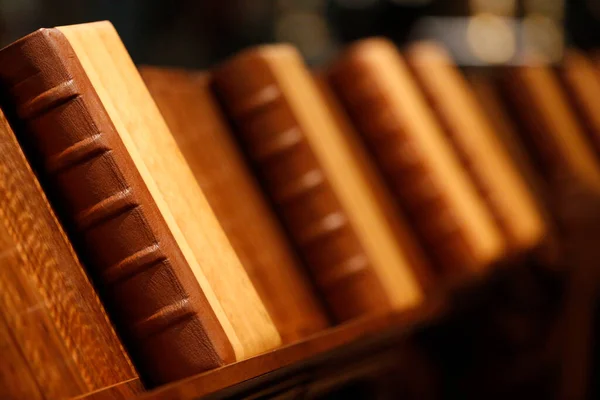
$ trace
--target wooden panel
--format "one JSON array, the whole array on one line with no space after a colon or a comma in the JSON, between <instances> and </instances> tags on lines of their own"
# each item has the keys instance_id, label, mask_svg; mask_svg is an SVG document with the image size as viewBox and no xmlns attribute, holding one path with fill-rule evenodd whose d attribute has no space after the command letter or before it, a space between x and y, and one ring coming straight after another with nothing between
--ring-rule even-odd
<instances>
[{"instance_id":1,"label":"wooden panel","mask_svg":"<svg viewBox=\"0 0 600 400\"><path fill-rule=\"evenodd\" d=\"M133 378L136 374L115 333L81 265L57 221L12 132L2 114L0 113L0 232L0 299L3 367L0 380L6 382L2 389L8 398L61 398L83 394Z\"/></svg>"},{"instance_id":2,"label":"wooden panel","mask_svg":"<svg viewBox=\"0 0 600 400\"><path fill-rule=\"evenodd\" d=\"M97 391L92 393L71 399L72 400L84 399L89 400L126 400L136 398L144 390L139 378L135 378Z\"/></svg>"},{"instance_id":3,"label":"wooden panel","mask_svg":"<svg viewBox=\"0 0 600 400\"><path fill-rule=\"evenodd\" d=\"M259 294L284 341L289 343L324 329L328 324L325 312L308 281L302 265L295 254L278 222L236 144L210 89L210 76L206 73L144 67L139 70L147 86L214 212Z\"/></svg>"}]
</instances>

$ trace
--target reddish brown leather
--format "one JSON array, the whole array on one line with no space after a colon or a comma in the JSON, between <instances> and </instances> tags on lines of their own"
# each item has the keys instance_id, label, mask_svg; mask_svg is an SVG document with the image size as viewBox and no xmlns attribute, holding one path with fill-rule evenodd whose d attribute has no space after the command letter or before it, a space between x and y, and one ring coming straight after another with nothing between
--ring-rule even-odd
<instances>
[{"instance_id":1,"label":"reddish brown leather","mask_svg":"<svg viewBox=\"0 0 600 400\"><path fill-rule=\"evenodd\" d=\"M361 260L366 263L370 262L357 236L348 222L341 204L326 177L307 139L274 74L270 63L258 49L245 52L230 60L215 70L214 75L215 87L237 128L237 132L242 142L279 213L311 271L314 279L336 319L342 321L373 312L389 309L390 305L374 272L369 265L358 273L350 275L338 272L347 269L347 264ZM332 216L344 222L332 226L327 223Z\"/></svg>"},{"instance_id":2,"label":"reddish brown leather","mask_svg":"<svg viewBox=\"0 0 600 400\"><path fill-rule=\"evenodd\" d=\"M85 264L100 287L100 292L120 331L136 365L150 385L161 384L214 368L235 360L233 349L121 140L68 41L58 29L41 29L0 51L0 86L6 105L11 110L16 133L31 160L40 162L39 169L53 200Z\"/></svg>"},{"instance_id":3,"label":"reddish brown leather","mask_svg":"<svg viewBox=\"0 0 600 400\"><path fill-rule=\"evenodd\" d=\"M420 240L432 258L433 264L445 273L456 273L473 264L472 250L459 229L453 229L450 233L446 227L460 227L453 215L451 206L446 200L439 187L434 186L427 160L427 154L414 142L413 135L418 134L409 130L404 122L392 109L382 87L374 77L378 74L377 68L362 58L360 52L351 48L343 54L331 69L329 76L332 86L374 157L375 161Z\"/></svg>"},{"instance_id":4,"label":"reddish brown leather","mask_svg":"<svg viewBox=\"0 0 600 400\"><path fill-rule=\"evenodd\" d=\"M140 72L147 86L214 212L285 343L293 342L325 329L328 323L324 310L307 279L306 273L289 243L271 208L233 139L231 132L210 89L210 77L207 73L164 68L142 67Z\"/></svg>"}]
</instances>

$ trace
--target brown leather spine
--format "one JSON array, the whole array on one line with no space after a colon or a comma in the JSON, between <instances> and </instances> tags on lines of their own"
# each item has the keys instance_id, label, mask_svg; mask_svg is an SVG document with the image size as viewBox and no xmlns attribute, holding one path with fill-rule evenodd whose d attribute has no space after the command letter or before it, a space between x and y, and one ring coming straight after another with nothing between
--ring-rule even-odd
<instances>
[{"instance_id":1,"label":"brown leather spine","mask_svg":"<svg viewBox=\"0 0 600 400\"><path fill-rule=\"evenodd\" d=\"M418 135L404 119L417 118L421 116L403 115L404 111L396 109L386 94L387 88L381 80L376 79L380 66L374 64L363 51L372 45L385 47L386 52L391 45L378 39L368 39L358 43L344 52L330 70L329 77L332 86L364 141L395 197L433 261L442 274L455 274L465 269L471 269L478 263L473 254L474 250L462 234L460 222L456 220L452 208L443 191L432 177L433 172L429 169L428 154L415 140L414 135Z\"/></svg>"},{"instance_id":2,"label":"brown leather spine","mask_svg":"<svg viewBox=\"0 0 600 400\"><path fill-rule=\"evenodd\" d=\"M559 66L558 71L561 82L570 100L574 110L585 129L588 137L597 155L600 155L600 111L600 76L594 63L587 55L580 51L575 49L567 49L564 56L562 64Z\"/></svg>"},{"instance_id":3,"label":"brown leather spine","mask_svg":"<svg viewBox=\"0 0 600 400\"><path fill-rule=\"evenodd\" d=\"M310 269L314 279L336 319L342 321L365 314L389 309L390 305L373 270L370 266L370 261L350 224L343 208L308 142L302 129L276 77L269 56L259 49L247 51L230 60L215 70L214 77L215 87L237 128L237 132L280 215ZM348 274L352 270L360 272Z\"/></svg>"},{"instance_id":4,"label":"brown leather spine","mask_svg":"<svg viewBox=\"0 0 600 400\"><path fill-rule=\"evenodd\" d=\"M516 67L504 70L499 85L507 105L520 127L521 136L528 149L536 159L536 165L543 177L551 188L577 185L591 192L600 193L600 165L595 157L591 144L585 136L585 130L577 118L555 73L549 65L533 64L529 66Z\"/></svg>"},{"instance_id":5,"label":"brown leather spine","mask_svg":"<svg viewBox=\"0 0 600 400\"><path fill-rule=\"evenodd\" d=\"M284 341L290 343L327 328L328 323L325 313L312 288L277 219L266 200L234 141L229 127L210 89L210 75L204 72L148 67L141 67L140 72L146 84L220 223L260 296Z\"/></svg>"},{"instance_id":6,"label":"brown leather spine","mask_svg":"<svg viewBox=\"0 0 600 400\"><path fill-rule=\"evenodd\" d=\"M65 398L81 395L136 378L136 374L86 274L55 216L2 112L0 113L0 336L2 359L0 370L0 398Z\"/></svg>"},{"instance_id":7,"label":"brown leather spine","mask_svg":"<svg viewBox=\"0 0 600 400\"><path fill-rule=\"evenodd\" d=\"M70 45L62 33L55 29L42 29L12 44L0 52L0 88L14 119L16 133L31 160L40 161L39 170L57 208L86 265L99 286L105 302L122 335L135 363L151 385L161 384L220 366L234 359L233 350L159 211Z\"/></svg>"}]
</instances>

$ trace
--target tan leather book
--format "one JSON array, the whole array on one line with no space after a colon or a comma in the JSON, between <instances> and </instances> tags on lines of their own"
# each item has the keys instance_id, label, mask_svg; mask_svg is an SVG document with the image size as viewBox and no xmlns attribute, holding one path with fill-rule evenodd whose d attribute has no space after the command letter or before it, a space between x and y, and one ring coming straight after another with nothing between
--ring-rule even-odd
<instances>
[{"instance_id":1,"label":"tan leather book","mask_svg":"<svg viewBox=\"0 0 600 400\"><path fill-rule=\"evenodd\" d=\"M522 177L527 181L529 187L536 195L540 202L548 206L545 197L549 189L544 186L543 180L536 168L535 163L522 142L520 135L519 127L505 104L502 94L498 86L498 75L496 70L486 72L472 70L467 72L467 78L481 108L486 115L488 120L492 125L495 133L503 143L511 158L518 168Z\"/></svg>"},{"instance_id":2,"label":"tan leather book","mask_svg":"<svg viewBox=\"0 0 600 400\"><path fill-rule=\"evenodd\" d=\"M216 68L214 72L215 87L229 115L235 123L236 131L280 215L311 271L313 278L337 320L343 321L366 314L414 307L423 301L423 294L405 248L396 241L383 213L378 207L364 175L336 126L310 74L297 51L292 46L277 45L254 48L241 53Z\"/></svg>"},{"instance_id":3,"label":"tan leather book","mask_svg":"<svg viewBox=\"0 0 600 400\"><path fill-rule=\"evenodd\" d=\"M325 311L306 275L305 271L251 171L246 163L221 110L210 88L210 77L209 73L150 67L141 67L140 72L146 84L215 214L267 309L284 342L292 342L324 329L329 325Z\"/></svg>"},{"instance_id":4,"label":"tan leather book","mask_svg":"<svg viewBox=\"0 0 600 400\"><path fill-rule=\"evenodd\" d=\"M571 48L566 50L561 64L558 68L558 75L572 106L573 111L584 128L590 143L596 152L597 157L600 157L600 109L600 75L598 68L590 58L582 52L575 49Z\"/></svg>"},{"instance_id":5,"label":"tan leather book","mask_svg":"<svg viewBox=\"0 0 600 400\"><path fill-rule=\"evenodd\" d=\"M115 332L97 295L46 198L1 110L0 112L0 347L1 351L0 374L0 398L68 398L88 393L127 381L135 380L137 375Z\"/></svg>"},{"instance_id":6,"label":"tan leather book","mask_svg":"<svg viewBox=\"0 0 600 400\"><path fill-rule=\"evenodd\" d=\"M540 212L540 208L505 147L498 137L466 80L455 66L444 48L432 42L414 44L406 51L406 59L430 106L436 115L437 119L478 189L480 194L484 198L503 232L511 250L516 253L521 253L539 246L549 232Z\"/></svg>"},{"instance_id":7,"label":"tan leather book","mask_svg":"<svg viewBox=\"0 0 600 400\"><path fill-rule=\"evenodd\" d=\"M377 38L360 41L348 48L331 68L329 76L332 86L341 100L400 205L440 272L448 276L462 276L464 272L481 272L506 254L506 242L492 215L441 129L401 55L391 42Z\"/></svg>"},{"instance_id":8,"label":"tan leather book","mask_svg":"<svg viewBox=\"0 0 600 400\"><path fill-rule=\"evenodd\" d=\"M365 147L338 98L333 91L328 81L326 72L312 73L316 85L332 118L346 145L348 150L364 175L366 183L373 196L373 200L382 212L396 240L404 246L411 265L420 285L426 294L440 290L440 277L436 274L418 242L402 211L398 205L371 157Z\"/></svg>"},{"instance_id":9,"label":"tan leather book","mask_svg":"<svg viewBox=\"0 0 600 400\"><path fill-rule=\"evenodd\" d=\"M151 385L164 383L249 357L278 346L281 342L276 329L214 215L114 28L108 21L41 30L14 43L0 52L0 87L13 116L17 134L31 160L36 162L60 215L64 220L86 266L95 278L136 366Z\"/></svg>"},{"instance_id":10,"label":"tan leather book","mask_svg":"<svg viewBox=\"0 0 600 400\"><path fill-rule=\"evenodd\" d=\"M543 177L552 188L576 185L591 193L600 193L600 164L595 156L591 143L586 137L584 128L573 110L556 74L551 67L532 60L530 65L505 69L499 86L510 109L519 124L522 138L527 144L529 150L536 158L536 162Z\"/></svg>"},{"instance_id":11,"label":"tan leather book","mask_svg":"<svg viewBox=\"0 0 600 400\"><path fill-rule=\"evenodd\" d=\"M548 232L545 242L536 253L539 261L546 265L557 265L560 261L560 244L556 235L556 222L551 211L552 202L549 197L552 192L537 169L531 154L526 149L521 139L520 129L507 108L497 84L497 75L495 70L488 71L470 70L466 75L480 108L485 114L495 133L504 146L520 175L535 198L538 208Z\"/></svg>"}]
</instances>

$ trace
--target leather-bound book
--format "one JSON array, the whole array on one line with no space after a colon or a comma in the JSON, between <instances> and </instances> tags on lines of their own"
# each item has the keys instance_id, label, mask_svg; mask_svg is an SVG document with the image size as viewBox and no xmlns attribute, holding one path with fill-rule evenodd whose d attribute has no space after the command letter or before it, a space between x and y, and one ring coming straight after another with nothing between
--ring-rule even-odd
<instances>
[{"instance_id":1,"label":"leather-bound book","mask_svg":"<svg viewBox=\"0 0 600 400\"><path fill-rule=\"evenodd\" d=\"M244 159L221 110L210 88L210 77L209 73L149 67L142 67L139 71L213 210L266 307L284 342L292 342L324 329L328 326L326 312L307 278L306 273L290 245L283 230Z\"/></svg>"},{"instance_id":2,"label":"leather-bound book","mask_svg":"<svg viewBox=\"0 0 600 400\"><path fill-rule=\"evenodd\" d=\"M498 87L502 90L505 101L518 125L521 138L536 161L538 169L550 191L547 196L551 202L552 210L557 219L569 267L569 283L564 297L563 316L561 323L563 341L561 350L562 374L560 385L560 398L584 398L587 385L592 344L592 325L598 284L597 245L600 235L598 228L600 219L600 163L594 151L592 143L587 137L583 122L579 119L567 93L561 85L558 75L552 66L533 61L529 65L505 69Z\"/></svg>"},{"instance_id":3,"label":"leather-bound book","mask_svg":"<svg viewBox=\"0 0 600 400\"><path fill-rule=\"evenodd\" d=\"M480 108L493 128L494 132L503 144L510 157L536 200L542 217L549 232L546 242L537 254L540 261L545 265L555 265L559 260L559 245L557 241L555 222L549 208L551 203L548 198L549 190L526 149L520 137L519 128L510 114L503 100L496 81L497 75L495 70L488 71L476 70L469 70L466 75Z\"/></svg>"},{"instance_id":4,"label":"leather-bound book","mask_svg":"<svg viewBox=\"0 0 600 400\"><path fill-rule=\"evenodd\" d=\"M423 42L411 46L406 53L406 59L430 106L436 115L440 125L461 159L463 167L469 172L481 195L486 201L498 224L501 228L512 251L519 253L535 248L543 242L548 232L534 197L503 144L494 131L493 126L489 121L464 77L453 64L451 58L441 46L431 42Z\"/></svg>"},{"instance_id":5,"label":"leather-bound book","mask_svg":"<svg viewBox=\"0 0 600 400\"><path fill-rule=\"evenodd\" d=\"M547 204L543 195L547 190L542 178L536 169L534 163L523 144L520 138L519 131L519 127L512 117L504 102L502 95L497 84L497 70L487 71L471 70L467 72L467 78L479 105L487 117L488 121L492 124L494 131L503 143L509 153L511 158L518 168L521 175L527 182L530 188L542 203Z\"/></svg>"},{"instance_id":6,"label":"leather-bound book","mask_svg":"<svg viewBox=\"0 0 600 400\"><path fill-rule=\"evenodd\" d=\"M0 112L0 350L0 398L40 399L45 398L69 398L135 379L137 375L128 358L86 274L55 216L2 112Z\"/></svg>"},{"instance_id":7,"label":"leather-bound book","mask_svg":"<svg viewBox=\"0 0 600 400\"><path fill-rule=\"evenodd\" d=\"M533 61L530 65L507 68L502 72L502 76L497 84L512 115L518 123L521 138L535 160L536 166L551 189L576 184L582 189L592 193L600 193L600 164L595 156L591 142L587 139L583 125L579 121L566 93L561 86L560 81L552 67Z\"/></svg>"},{"instance_id":8,"label":"leather-bound book","mask_svg":"<svg viewBox=\"0 0 600 400\"><path fill-rule=\"evenodd\" d=\"M12 44L0 52L0 88L17 135L29 158L35 166L86 267L94 278L136 366L149 385L162 384L254 355L280 345L280 338L256 292L217 221L121 41L110 23L101 22L40 30Z\"/></svg>"},{"instance_id":9,"label":"leather-bound book","mask_svg":"<svg viewBox=\"0 0 600 400\"><path fill-rule=\"evenodd\" d=\"M591 144L596 152L597 157L600 157L600 111L600 75L596 66L593 61L584 52L571 48L566 50L561 64L558 68L559 77L574 111L583 127Z\"/></svg>"},{"instance_id":10,"label":"leather-bound book","mask_svg":"<svg viewBox=\"0 0 600 400\"><path fill-rule=\"evenodd\" d=\"M366 314L414 307L423 300L423 294L406 248L395 240L382 209L378 208L364 175L331 117L311 75L297 51L292 46L276 45L250 49L234 57L216 68L214 72L215 88L236 128L240 140L258 172L265 187L311 272L315 282L337 320L343 321Z\"/></svg>"},{"instance_id":11,"label":"leather-bound book","mask_svg":"<svg viewBox=\"0 0 600 400\"><path fill-rule=\"evenodd\" d=\"M412 77L405 62L393 44L386 40L377 38L360 41L348 48L331 68L329 73L330 81L395 196L440 272L448 277L462 276L466 272L481 272L504 255L506 246L503 236L493 217L445 136Z\"/></svg>"}]
</instances>

